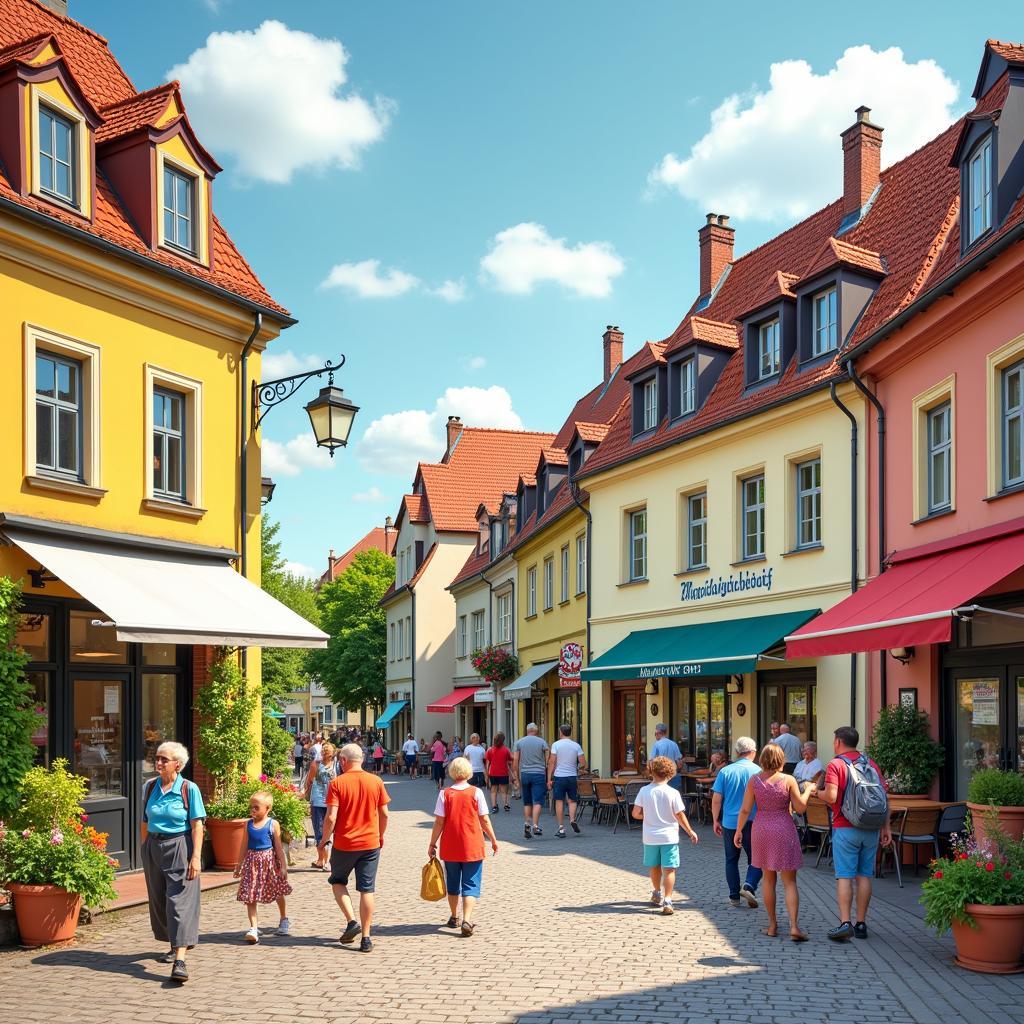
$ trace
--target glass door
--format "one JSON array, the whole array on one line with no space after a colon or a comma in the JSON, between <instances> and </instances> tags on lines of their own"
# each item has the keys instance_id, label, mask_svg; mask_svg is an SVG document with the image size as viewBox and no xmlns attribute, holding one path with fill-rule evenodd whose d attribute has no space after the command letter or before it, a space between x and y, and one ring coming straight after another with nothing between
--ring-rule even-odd
<instances>
[{"instance_id":1,"label":"glass door","mask_svg":"<svg viewBox=\"0 0 1024 1024\"><path fill-rule=\"evenodd\" d=\"M613 766L614 770L639 772L646 760L646 713L643 689L615 691L615 762Z\"/></svg>"},{"instance_id":2,"label":"glass door","mask_svg":"<svg viewBox=\"0 0 1024 1024\"><path fill-rule=\"evenodd\" d=\"M126 745L126 724L130 721L126 706L129 675L109 673L101 677L73 677L72 682L72 771L86 778L88 787L84 805L92 826L108 834L107 851L124 866L128 866L130 858L129 798L130 792L129 760Z\"/></svg>"}]
</instances>

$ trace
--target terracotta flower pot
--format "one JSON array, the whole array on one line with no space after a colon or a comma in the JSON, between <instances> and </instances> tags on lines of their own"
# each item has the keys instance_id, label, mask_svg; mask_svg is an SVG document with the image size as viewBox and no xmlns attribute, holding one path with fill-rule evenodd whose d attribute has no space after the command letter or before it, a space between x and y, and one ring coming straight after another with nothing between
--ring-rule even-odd
<instances>
[{"instance_id":1,"label":"terracotta flower pot","mask_svg":"<svg viewBox=\"0 0 1024 1024\"><path fill-rule=\"evenodd\" d=\"M1021 951L1024 946L1024 906L991 906L967 904L964 909L976 922L977 928L972 928L969 924L953 922L952 931L957 951L956 963L972 971L997 974L1016 973L1024 969L1021 963Z\"/></svg>"},{"instance_id":2,"label":"terracotta flower pot","mask_svg":"<svg viewBox=\"0 0 1024 1024\"><path fill-rule=\"evenodd\" d=\"M22 945L32 947L69 941L74 938L78 922L82 899L80 895L68 893L65 889L51 885L30 885L10 882L5 885L14 898L14 909Z\"/></svg>"},{"instance_id":3,"label":"terracotta flower pot","mask_svg":"<svg viewBox=\"0 0 1024 1024\"><path fill-rule=\"evenodd\" d=\"M1024 807L1016 806L995 807L1002 828L1012 840L1020 841L1024 836ZM985 815L990 809L989 805L975 804L967 801L967 807L971 812L976 838L983 845L987 844L990 840L985 827Z\"/></svg>"},{"instance_id":4,"label":"terracotta flower pot","mask_svg":"<svg viewBox=\"0 0 1024 1024\"><path fill-rule=\"evenodd\" d=\"M223 819L207 818L206 827L212 844L215 866L220 869L234 870L243 857L243 847L246 837L246 827L248 819Z\"/></svg>"}]
</instances>

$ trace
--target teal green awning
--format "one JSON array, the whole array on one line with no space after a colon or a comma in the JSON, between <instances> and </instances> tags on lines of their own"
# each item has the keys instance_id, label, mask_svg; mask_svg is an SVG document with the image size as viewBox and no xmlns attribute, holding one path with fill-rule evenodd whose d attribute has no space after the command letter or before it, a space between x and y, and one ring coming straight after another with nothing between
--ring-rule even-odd
<instances>
[{"instance_id":1,"label":"teal green awning","mask_svg":"<svg viewBox=\"0 0 1024 1024\"><path fill-rule=\"evenodd\" d=\"M409 704L409 700L400 700L390 702L382 713L377 719L375 723L375 728L384 728L390 725L393 719Z\"/></svg>"},{"instance_id":2,"label":"teal green awning","mask_svg":"<svg viewBox=\"0 0 1024 1024\"><path fill-rule=\"evenodd\" d=\"M275 719L284 719L285 717L284 713L273 709L267 712L268 716Z\"/></svg>"},{"instance_id":3,"label":"teal green awning","mask_svg":"<svg viewBox=\"0 0 1024 1024\"><path fill-rule=\"evenodd\" d=\"M820 612L813 610L733 619L654 629L634 631L581 671L582 679L642 679L666 677L671 678L741 674L754 671L764 653L783 646L783 639Z\"/></svg>"},{"instance_id":4,"label":"teal green awning","mask_svg":"<svg viewBox=\"0 0 1024 1024\"><path fill-rule=\"evenodd\" d=\"M558 661L553 660L536 664L527 669L514 681L503 687L502 693L504 697L512 699L524 699L528 697L534 684L548 672L558 665Z\"/></svg>"}]
</instances>

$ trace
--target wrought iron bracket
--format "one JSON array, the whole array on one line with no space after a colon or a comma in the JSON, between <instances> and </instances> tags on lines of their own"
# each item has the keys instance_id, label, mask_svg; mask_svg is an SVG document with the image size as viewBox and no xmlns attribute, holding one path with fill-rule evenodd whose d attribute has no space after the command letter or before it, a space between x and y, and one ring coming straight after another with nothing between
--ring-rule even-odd
<instances>
[{"instance_id":1,"label":"wrought iron bracket","mask_svg":"<svg viewBox=\"0 0 1024 1024\"><path fill-rule=\"evenodd\" d=\"M290 398L311 377L322 377L324 373L328 373L328 386L333 385L335 372L345 364L345 357L343 353L335 364L329 361L322 367L281 378L252 384L252 414L253 432L258 428L270 409Z\"/></svg>"}]
</instances>

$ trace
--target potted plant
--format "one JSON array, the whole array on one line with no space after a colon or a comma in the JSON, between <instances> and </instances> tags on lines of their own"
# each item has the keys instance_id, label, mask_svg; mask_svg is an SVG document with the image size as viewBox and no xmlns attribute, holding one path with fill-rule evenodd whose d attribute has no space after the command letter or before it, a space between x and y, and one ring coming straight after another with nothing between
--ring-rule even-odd
<instances>
[{"instance_id":1,"label":"potted plant","mask_svg":"<svg viewBox=\"0 0 1024 1024\"><path fill-rule=\"evenodd\" d=\"M228 781L221 799L207 808L208 823L217 822L217 828L227 824L240 823L235 839L224 841L236 843L223 850L225 863L217 862L218 867L234 866L241 858L246 837L245 826L249 816L249 803L253 794L260 791L269 792L273 798L272 816L280 823L282 839L291 864L289 846L293 840L304 837L307 810L297 788L289 783L263 774L257 777L242 774ZM223 836L231 835L224 831Z\"/></svg>"},{"instance_id":2,"label":"potted plant","mask_svg":"<svg viewBox=\"0 0 1024 1024\"><path fill-rule=\"evenodd\" d=\"M1003 771L996 768L986 768L976 772L969 783L967 806L971 812L977 834L980 823L981 834L979 840L983 842L995 843L997 837L989 834L989 821L997 821L999 826L1011 839L1020 840L1024 837L1024 776L1016 772ZM994 816L986 815L989 810L994 810Z\"/></svg>"},{"instance_id":3,"label":"potted plant","mask_svg":"<svg viewBox=\"0 0 1024 1024\"><path fill-rule=\"evenodd\" d=\"M207 825L216 867L233 870L240 859L248 811L248 796L240 797L238 787L239 769L255 758L259 751L259 741L252 731L259 700L258 689L248 684L234 656L222 647L211 667L209 683L200 690L196 704L200 720L198 759L214 779L214 792L207 806Z\"/></svg>"},{"instance_id":4,"label":"potted plant","mask_svg":"<svg viewBox=\"0 0 1024 1024\"><path fill-rule=\"evenodd\" d=\"M886 779L890 793L908 796L922 796L927 794L938 771L944 763L945 753L943 746L931 738L928 715L914 707L892 703L882 708L872 731L866 750L878 765Z\"/></svg>"},{"instance_id":5,"label":"potted plant","mask_svg":"<svg viewBox=\"0 0 1024 1024\"><path fill-rule=\"evenodd\" d=\"M994 813L989 812L986 831L997 838L993 848L983 848L972 838L954 839L951 857L933 862L930 875L922 887L921 902L926 910L925 922L941 934L951 929L957 951L956 963L968 969L985 973L1014 973L1021 970L1021 951L1024 946L1024 844L1007 836Z\"/></svg>"},{"instance_id":6,"label":"potted plant","mask_svg":"<svg viewBox=\"0 0 1024 1024\"><path fill-rule=\"evenodd\" d=\"M16 920L23 945L35 946L70 940L74 936L82 904L99 909L117 896L113 886L116 861L105 853L107 836L90 826L80 804L86 790L86 780L67 771L67 761L58 758L49 770L43 767L31 768L22 781L22 803L6 826L0 823L0 880L13 897Z\"/></svg>"},{"instance_id":7,"label":"potted plant","mask_svg":"<svg viewBox=\"0 0 1024 1024\"><path fill-rule=\"evenodd\" d=\"M495 683L502 683L510 681L517 676L519 669L517 656L501 645L489 645L472 652L471 661L474 668L485 681Z\"/></svg>"}]
</instances>

